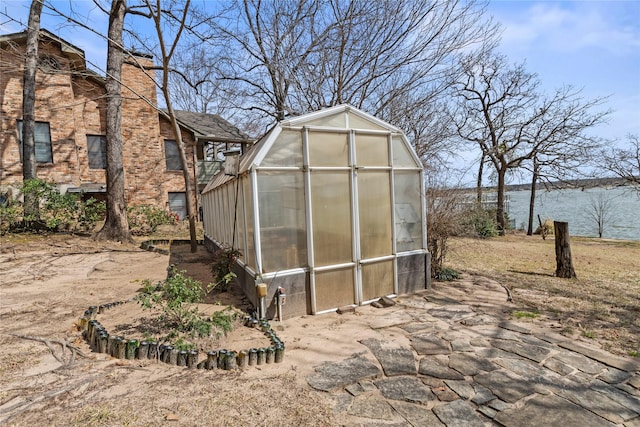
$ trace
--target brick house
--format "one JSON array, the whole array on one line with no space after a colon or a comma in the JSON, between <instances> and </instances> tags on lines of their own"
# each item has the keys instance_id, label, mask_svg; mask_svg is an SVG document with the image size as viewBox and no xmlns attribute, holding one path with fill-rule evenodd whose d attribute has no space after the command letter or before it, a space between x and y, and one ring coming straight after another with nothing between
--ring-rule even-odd
<instances>
[{"instance_id":1,"label":"brick house","mask_svg":"<svg viewBox=\"0 0 640 427\"><path fill-rule=\"evenodd\" d=\"M39 178L55 183L62 192L76 192L103 199L106 191L105 154L106 135L105 128L106 106L104 78L87 68L83 51L46 30L41 30L39 46L39 66L36 75L36 125L35 129L37 172ZM183 216L186 211L185 186L173 130L168 119L151 105L157 105L156 87L153 81L153 71L144 71L141 66L152 66L151 56L136 54L125 59L122 71L122 127L126 198L129 205L150 204L167 208ZM26 32L0 35L0 188L4 192L22 182L21 144L23 72ZM186 147L189 166L197 183L194 197L199 208L200 192L220 166L218 151L251 144L251 139L218 115L193 113L179 111L177 115Z\"/></svg>"}]
</instances>

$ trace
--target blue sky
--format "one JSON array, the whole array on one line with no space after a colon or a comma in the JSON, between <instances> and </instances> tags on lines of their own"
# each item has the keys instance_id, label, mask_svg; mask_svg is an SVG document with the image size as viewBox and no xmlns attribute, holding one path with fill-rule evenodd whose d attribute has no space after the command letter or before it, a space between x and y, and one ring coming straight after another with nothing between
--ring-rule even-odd
<instances>
[{"instance_id":1,"label":"blue sky","mask_svg":"<svg viewBox=\"0 0 640 427\"><path fill-rule=\"evenodd\" d=\"M528 71L537 73L546 90L550 91L566 83L582 89L586 98L610 96L606 105L613 110L609 125L597 129L597 134L609 138L623 138L629 133L640 134L640 1L491 1L488 10L503 27L502 41L499 50L508 56L512 63L526 61Z\"/></svg>"},{"instance_id":2,"label":"blue sky","mask_svg":"<svg viewBox=\"0 0 640 427\"><path fill-rule=\"evenodd\" d=\"M570 84L582 89L586 98L609 96L606 106L614 110L609 124L598 129L596 134L609 138L623 138L629 133L640 134L640 0L616 1L494 1L489 2L488 11L503 26L502 41L499 49L514 63L526 62L528 71L537 73L545 89L550 92L564 84ZM45 9L41 25L84 50L89 61L95 64L94 69L104 68L106 61L106 42L84 30L75 29L69 25L61 25L59 20ZM107 34L107 20L103 13L96 9L91 0L72 1L58 0L49 2L66 12L71 5L81 20L86 20L98 33ZM0 34L21 31L24 27L3 15L7 15L19 22L26 23L30 1L20 0L1 0L0 5Z\"/></svg>"}]
</instances>

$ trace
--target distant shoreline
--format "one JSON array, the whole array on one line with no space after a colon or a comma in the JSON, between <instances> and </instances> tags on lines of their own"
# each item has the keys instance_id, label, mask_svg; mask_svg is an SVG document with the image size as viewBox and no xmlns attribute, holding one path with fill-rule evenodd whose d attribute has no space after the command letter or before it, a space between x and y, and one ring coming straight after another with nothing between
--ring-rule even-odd
<instances>
[{"instance_id":1,"label":"distant shoreline","mask_svg":"<svg viewBox=\"0 0 640 427\"><path fill-rule=\"evenodd\" d=\"M628 182L622 178L615 177L613 178L601 178L579 179L560 181L556 181L549 183L537 183L536 188L538 190L544 190L575 189L580 188L582 189L604 187L619 187L630 186ZM527 191L531 189L531 183L525 183L523 184L514 184L506 185L504 189L508 192L517 191ZM488 187L483 187L483 191L491 192L497 190L497 186L492 186ZM467 192L475 191L477 187L466 187L460 190Z\"/></svg>"}]
</instances>

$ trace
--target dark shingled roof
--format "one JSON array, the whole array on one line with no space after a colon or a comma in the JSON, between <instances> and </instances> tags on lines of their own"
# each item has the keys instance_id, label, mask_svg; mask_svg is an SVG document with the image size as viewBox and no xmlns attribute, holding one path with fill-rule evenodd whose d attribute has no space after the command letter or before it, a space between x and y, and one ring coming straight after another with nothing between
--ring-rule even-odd
<instances>
[{"instance_id":1,"label":"dark shingled roof","mask_svg":"<svg viewBox=\"0 0 640 427\"><path fill-rule=\"evenodd\" d=\"M216 140L234 142L250 142L254 139L244 133L223 118L216 114L199 113L193 112L175 110L176 117L180 123L195 131L196 136L206 136Z\"/></svg>"}]
</instances>

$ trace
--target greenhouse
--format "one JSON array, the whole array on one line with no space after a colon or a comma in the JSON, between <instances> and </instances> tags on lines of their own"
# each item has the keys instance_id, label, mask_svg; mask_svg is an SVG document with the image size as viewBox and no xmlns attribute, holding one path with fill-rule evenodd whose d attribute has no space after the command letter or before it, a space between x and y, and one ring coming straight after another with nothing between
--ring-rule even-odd
<instances>
[{"instance_id":1,"label":"greenhouse","mask_svg":"<svg viewBox=\"0 0 640 427\"><path fill-rule=\"evenodd\" d=\"M427 288L430 282L430 257L426 247L424 184L421 162L401 130L351 106L342 105L280 122L234 164L230 156L224 170L214 176L202 193L203 219L207 247L214 252L222 248L239 249L242 254L236 266L237 281L262 317L274 318L279 307L286 316L321 313L345 306L366 304L384 296L392 296Z\"/></svg>"}]
</instances>

